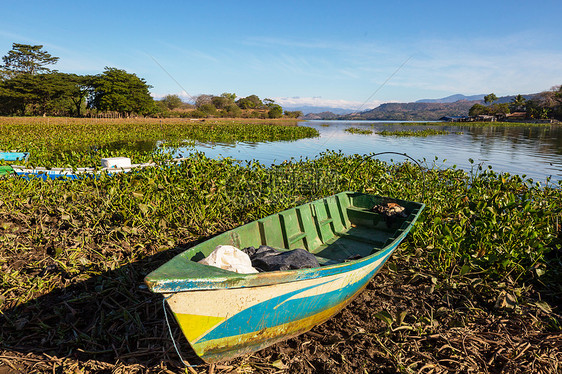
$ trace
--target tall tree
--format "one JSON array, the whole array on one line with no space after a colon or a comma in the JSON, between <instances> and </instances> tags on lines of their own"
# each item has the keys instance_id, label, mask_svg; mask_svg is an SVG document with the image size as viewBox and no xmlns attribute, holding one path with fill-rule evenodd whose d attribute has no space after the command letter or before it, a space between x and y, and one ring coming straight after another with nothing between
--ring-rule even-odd
<instances>
[{"instance_id":1,"label":"tall tree","mask_svg":"<svg viewBox=\"0 0 562 374\"><path fill-rule=\"evenodd\" d=\"M141 114L147 114L154 109L154 102L148 90L151 86L147 85L145 80L123 70L110 67L106 67L104 72L96 76L92 83L93 90L87 106L103 111L113 111L118 112L124 116L129 116L134 113Z\"/></svg>"},{"instance_id":2,"label":"tall tree","mask_svg":"<svg viewBox=\"0 0 562 374\"><path fill-rule=\"evenodd\" d=\"M484 96L484 99L485 103L490 104L498 100L497 96L493 93L487 94L489 95Z\"/></svg>"},{"instance_id":3,"label":"tall tree","mask_svg":"<svg viewBox=\"0 0 562 374\"><path fill-rule=\"evenodd\" d=\"M161 99L161 100L169 110L172 110L181 107L183 103L181 99L178 95L166 95L165 97Z\"/></svg>"},{"instance_id":4,"label":"tall tree","mask_svg":"<svg viewBox=\"0 0 562 374\"><path fill-rule=\"evenodd\" d=\"M195 106L198 108L202 107L204 105L208 104L212 104L212 101L213 95L203 94L196 96L195 101Z\"/></svg>"},{"instance_id":5,"label":"tall tree","mask_svg":"<svg viewBox=\"0 0 562 374\"><path fill-rule=\"evenodd\" d=\"M230 93L224 92L226 93L222 93L220 96L225 98L232 102L234 102L236 98L236 94L232 93Z\"/></svg>"},{"instance_id":6,"label":"tall tree","mask_svg":"<svg viewBox=\"0 0 562 374\"><path fill-rule=\"evenodd\" d=\"M1 67L5 76L9 78L22 74L31 74L31 75L50 72L51 70L45 66L55 64L59 59L59 57L54 57L46 51L42 49L44 45L32 45L13 43L12 45L12 49L6 56L2 57L4 63Z\"/></svg>"},{"instance_id":7,"label":"tall tree","mask_svg":"<svg viewBox=\"0 0 562 374\"><path fill-rule=\"evenodd\" d=\"M490 114L490 108L481 104L477 103L476 102L469 110L469 116L488 115Z\"/></svg>"},{"instance_id":8,"label":"tall tree","mask_svg":"<svg viewBox=\"0 0 562 374\"><path fill-rule=\"evenodd\" d=\"M223 109L227 107L234 102L225 97L221 96L213 96L211 100L212 104L218 109Z\"/></svg>"},{"instance_id":9,"label":"tall tree","mask_svg":"<svg viewBox=\"0 0 562 374\"><path fill-rule=\"evenodd\" d=\"M0 110L1 113L10 115L15 114L26 115L24 114L41 115L50 114L79 115L88 87L89 77L55 72L56 73L38 74L34 75L28 74L22 74L7 80L0 82L0 100L4 104Z\"/></svg>"},{"instance_id":10,"label":"tall tree","mask_svg":"<svg viewBox=\"0 0 562 374\"><path fill-rule=\"evenodd\" d=\"M268 113L268 117L271 118L281 118L283 114L283 110L281 106L277 104L270 104Z\"/></svg>"},{"instance_id":11,"label":"tall tree","mask_svg":"<svg viewBox=\"0 0 562 374\"><path fill-rule=\"evenodd\" d=\"M236 102L241 109L259 109L264 106L262 102L257 95L250 95L250 96L243 98L240 99Z\"/></svg>"},{"instance_id":12,"label":"tall tree","mask_svg":"<svg viewBox=\"0 0 562 374\"><path fill-rule=\"evenodd\" d=\"M34 88L37 81L37 77L29 75L22 75L9 79L5 80L0 83L0 113L4 115L25 115L27 106L37 100L37 96Z\"/></svg>"},{"instance_id":13,"label":"tall tree","mask_svg":"<svg viewBox=\"0 0 562 374\"><path fill-rule=\"evenodd\" d=\"M514 98L513 98L511 102L509 107L512 112L519 111L523 111L525 108L526 99L520 94L519 94Z\"/></svg>"},{"instance_id":14,"label":"tall tree","mask_svg":"<svg viewBox=\"0 0 562 374\"><path fill-rule=\"evenodd\" d=\"M80 117L82 114L82 108L88 95L89 95L91 91L91 87L94 77L89 75L83 76L72 74L66 74L67 86L67 94L74 107L74 115Z\"/></svg>"}]
</instances>

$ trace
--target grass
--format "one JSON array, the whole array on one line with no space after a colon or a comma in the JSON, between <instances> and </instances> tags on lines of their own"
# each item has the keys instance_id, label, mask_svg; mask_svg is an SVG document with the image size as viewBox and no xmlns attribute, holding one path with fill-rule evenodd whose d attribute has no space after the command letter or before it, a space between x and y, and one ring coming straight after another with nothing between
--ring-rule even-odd
<instances>
[{"instance_id":1,"label":"grass","mask_svg":"<svg viewBox=\"0 0 562 374\"><path fill-rule=\"evenodd\" d=\"M20 366L32 359L37 371L50 373L54 364L70 372L76 367L85 372L107 372L132 369L157 372L158 365L177 369L177 359L162 321L161 298L141 288L143 276L194 243L224 231L307 201L345 190L352 190L425 202L427 208L397 255L401 261L389 265L390 271L409 271L408 282L394 287L423 284L443 297L432 303L447 303L451 294L458 298L457 317L446 330L438 330L433 321L446 318L428 307L427 315L403 319L398 311L384 309L372 314L388 326L376 335L399 372L401 364L410 362L406 343L428 339L439 331L452 334L457 322L476 331L480 319L513 319L524 315L540 334L559 336L562 326L559 308L562 302L562 233L562 183L542 185L530 179L473 166L472 170L442 169L429 166L423 170L410 163L387 163L357 155L351 156L329 152L316 159L287 162L270 168L256 162L239 163L231 159L214 160L195 153L177 167L143 169L136 173L74 181L45 181L10 178L0 180L0 355L15 357ZM56 145L74 148L72 155L87 161L89 154L78 140L90 146L98 134L104 133L100 151L115 154L103 149L116 139L137 140L123 123L102 123L98 127L77 122L46 131L40 121L33 124L18 123L1 143L15 149L18 144L36 152L33 161L39 164L61 164L58 152L40 152L41 148L56 151ZM140 126L139 135L170 134L170 142L180 141L193 124L157 122ZM230 124L204 124L198 136L212 141L232 137ZM271 126L256 125L257 137L269 139ZM249 136L239 123L235 135L236 140ZM152 158L151 151L136 150L139 160ZM73 140L50 143L63 133ZM560 355L560 347L553 346L551 354ZM469 295L472 307L461 298ZM287 130L274 129L278 137ZM1 130L10 128L6 119ZM473 316L462 308L473 308ZM458 354L456 360L468 359ZM427 354L440 354L428 349Z\"/></svg>"}]
</instances>

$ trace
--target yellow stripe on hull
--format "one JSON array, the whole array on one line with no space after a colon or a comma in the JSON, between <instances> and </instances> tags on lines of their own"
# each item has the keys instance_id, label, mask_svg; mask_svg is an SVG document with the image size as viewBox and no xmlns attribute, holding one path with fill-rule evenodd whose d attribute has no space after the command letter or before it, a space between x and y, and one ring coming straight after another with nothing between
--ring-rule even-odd
<instances>
[{"instance_id":1,"label":"yellow stripe on hull","mask_svg":"<svg viewBox=\"0 0 562 374\"><path fill-rule=\"evenodd\" d=\"M226 319L222 317L206 316L188 314L174 314L176 319L188 341L195 341L207 332L211 330L220 323Z\"/></svg>"},{"instance_id":2,"label":"yellow stripe on hull","mask_svg":"<svg viewBox=\"0 0 562 374\"><path fill-rule=\"evenodd\" d=\"M205 362L210 363L217 362L251 353L269 346L276 343L299 335L324 322L344 308L348 304L364 289L365 285L347 300L333 307L311 316L304 319L269 328L264 329L250 333L227 337L199 343L195 343L188 336L188 340L196 354L202 358ZM175 314L176 318L183 332L195 330L191 323L197 322L188 318L184 318L185 315L179 314ZM189 325L182 325L185 323Z\"/></svg>"}]
</instances>

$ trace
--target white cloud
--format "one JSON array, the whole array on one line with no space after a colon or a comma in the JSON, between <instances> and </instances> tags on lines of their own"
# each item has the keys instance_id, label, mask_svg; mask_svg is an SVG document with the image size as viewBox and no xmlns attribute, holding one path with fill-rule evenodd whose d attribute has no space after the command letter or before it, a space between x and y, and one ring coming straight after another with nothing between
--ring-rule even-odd
<instances>
[{"instance_id":1,"label":"white cloud","mask_svg":"<svg viewBox=\"0 0 562 374\"><path fill-rule=\"evenodd\" d=\"M409 65L407 78L395 80L394 85L414 89L429 89L468 94L476 94L494 92L498 94L534 93L546 89L562 80L562 51L538 47L532 44L533 36L526 33L518 33L499 38L481 39L425 40L416 46L424 52L417 55Z\"/></svg>"}]
</instances>

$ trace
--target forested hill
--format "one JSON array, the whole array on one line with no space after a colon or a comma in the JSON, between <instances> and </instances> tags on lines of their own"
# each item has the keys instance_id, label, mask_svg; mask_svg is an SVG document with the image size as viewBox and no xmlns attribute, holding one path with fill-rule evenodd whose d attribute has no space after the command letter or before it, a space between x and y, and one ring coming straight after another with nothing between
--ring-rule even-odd
<instances>
[{"instance_id":1,"label":"forested hill","mask_svg":"<svg viewBox=\"0 0 562 374\"><path fill-rule=\"evenodd\" d=\"M328 120L332 119L347 120L355 119L364 120L430 121L431 120L438 120L445 116L467 116L471 107L475 104L484 104L484 100L477 100L481 95L468 96L460 95L453 95L448 97L440 99L426 99L408 103L389 103L383 104L376 108L362 112L343 115L338 115L331 112L314 113L310 113L304 116L303 119L311 120L324 119ZM515 95L496 98L495 102L499 104L510 103L515 99ZM526 101L534 100L540 97L540 94L527 94L522 96ZM458 97L466 98L452 102L450 101Z\"/></svg>"},{"instance_id":2,"label":"forested hill","mask_svg":"<svg viewBox=\"0 0 562 374\"><path fill-rule=\"evenodd\" d=\"M476 103L482 103L482 101L476 100L469 101L467 100L462 100L451 103L431 103L423 102L401 103L389 103L383 104L376 108L363 112L344 115L338 115L331 112L313 113L307 114L302 118L307 120L330 119L349 120L353 119L368 120L386 120L409 121L423 121L438 120L445 116L467 116L470 108Z\"/></svg>"},{"instance_id":3,"label":"forested hill","mask_svg":"<svg viewBox=\"0 0 562 374\"><path fill-rule=\"evenodd\" d=\"M481 101L472 101L462 100L451 103L422 103L418 102L410 103L389 103L383 104L374 109L356 114L351 114L345 117L369 120L438 120L444 116L464 116L468 115L469 109L475 104Z\"/></svg>"}]
</instances>

